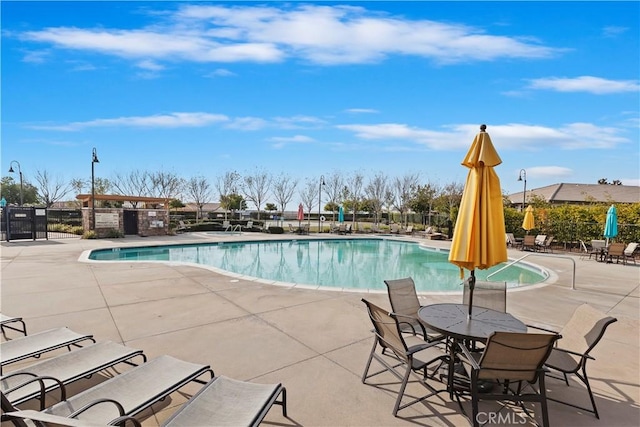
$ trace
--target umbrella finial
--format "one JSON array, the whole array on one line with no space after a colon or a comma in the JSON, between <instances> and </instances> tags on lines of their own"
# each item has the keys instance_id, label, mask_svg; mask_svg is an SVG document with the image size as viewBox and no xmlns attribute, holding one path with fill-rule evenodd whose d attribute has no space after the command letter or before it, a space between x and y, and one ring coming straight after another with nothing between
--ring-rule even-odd
<instances>
[{"instance_id":1,"label":"umbrella finial","mask_svg":"<svg viewBox=\"0 0 640 427\"><path fill-rule=\"evenodd\" d=\"M480 131L483 132L485 132L487 127L485 124L482 124L480 127Z\"/></svg>"}]
</instances>

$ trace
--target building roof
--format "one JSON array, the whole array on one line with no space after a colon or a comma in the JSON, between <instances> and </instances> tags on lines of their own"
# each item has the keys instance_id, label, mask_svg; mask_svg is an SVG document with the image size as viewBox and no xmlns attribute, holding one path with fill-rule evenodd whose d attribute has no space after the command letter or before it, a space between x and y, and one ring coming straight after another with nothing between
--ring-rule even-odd
<instances>
[{"instance_id":1,"label":"building roof","mask_svg":"<svg viewBox=\"0 0 640 427\"><path fill-rule=\"evenodd\" d=\"M137 196L119 195L97 194L96 193L94 197L92 194L79 194L75 197L82 202L83 206L87 207L91 205L92 198L96 200L137 203L138 202L154 204L163 204L167 202L167 199L163 198Z\"/></svg>"},{"instance_id":2,"label":"building roof","mask_svg":"<svg viewBox=\"0 0 640 427\"><path fill-rule=\"evenodd\" d=\"M561 183L535 189L527 190L527 201L533 196L540 197L550 203L586 203L591 202L614 203L636 203L640 202L640 186L597 184L586 184ZM514 204L521 204L523 199L523 191L506 196Z\"/></svg>"}]
</instances>

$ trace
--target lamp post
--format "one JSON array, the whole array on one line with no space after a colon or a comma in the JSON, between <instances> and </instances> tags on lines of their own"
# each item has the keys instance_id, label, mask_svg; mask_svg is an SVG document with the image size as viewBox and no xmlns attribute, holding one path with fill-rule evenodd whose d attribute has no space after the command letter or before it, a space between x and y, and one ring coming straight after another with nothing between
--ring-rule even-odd
<instances>
[{"instance_id":1,"label":"lamp post","mask_svg":"<svg viewBox=\"0 0 640 427\"><path fill-rule=\"evenodd\" d=\"M519 176L518 181L524 181L523 197L522 210L523 212L525 208L526 198L526 182L527 184L526 175L526 171L525 169L521 169L519 173Z\"/></svg>"},{"instance_id":2,"label":"lamp post","mask_svg":"<svg viewBox=\"0 0 640 427\"><path fill-rule=\"evenodd\" d=\"M21 171L21 167L19 162L14 160L13 159L10 163L9 173L14 173L13 164L15 163L17 166L19 175L20 183L20 206L24 205L23 204L23 175Z\"/></svg>"},{"instance_id":3,"label":"lamp post","mask_svg":"<svg viewBox=\"0 0 640 427\"><path fill-rule=\"evenodd\" d=\"M319 185L319 198L318 217L318 233L322 232L321 231L321 219L320 221L321 213L321 196L322 186L325 185L324 176L325 175L321 175Z\"/></svg>"},{"instance_id":4,"label":"lamp post","mask_svg":"<svg viewBox=\"0 0 640 427\"><path fill-rule=\"evenodd\" d=\"M95 146L92 152L91 171L91 175L92 197L92 213L91 218L92 220L90 229L95 231L95 178L94 167L95 163L99 163Z\"/></svg>"}]
</instances>

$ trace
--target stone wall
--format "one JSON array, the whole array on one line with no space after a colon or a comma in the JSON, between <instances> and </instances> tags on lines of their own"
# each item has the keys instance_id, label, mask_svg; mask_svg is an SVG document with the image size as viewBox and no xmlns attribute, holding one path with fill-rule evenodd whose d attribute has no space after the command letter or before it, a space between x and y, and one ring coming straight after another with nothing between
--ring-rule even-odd
<instances>
[{"instance_id":1,"label":"stone wall","mask_svg":"<svg viewBox=\"0 0 640 427\"><path fill-rule=\"evenodd\" d=\"M82 222L84 231L94 230L98 238L103 238L114 237L116 231L124 235L124 208L95 208L96 227L93 227L93 217L91 208L82 208ZM169 215L167 210L161 209L136 209L138 215L137 220L137 234L141 236L160 236L169 234Z\"/></svg>"}]
</instances>

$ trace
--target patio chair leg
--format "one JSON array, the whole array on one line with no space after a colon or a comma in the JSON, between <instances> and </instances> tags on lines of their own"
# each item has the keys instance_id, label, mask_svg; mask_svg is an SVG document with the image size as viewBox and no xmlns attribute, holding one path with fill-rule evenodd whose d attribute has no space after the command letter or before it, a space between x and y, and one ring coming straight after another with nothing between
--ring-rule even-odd
<instances>
[{"instance_id":1,"label":"patio chair leg","mask_svg":"<svg viewBox=\"0 0 640 427\"><path fill-rule=\"evenodd\" d=\"M576 373L576 377L577 375L585 384L587 388L591 402L593 410L594 411L592 411L597 419L599 419L599 415L597 410L595 401L586 372L586 363L585 363L582 370L583 374Z\"/></svg>"},{"instance_id":2,"label":"patio chair leg","mask_svg":"<svg viewBox=\"0 0 640 427\"><path fill-rule=\"evenodd\" d=\"M546 394L545 378L544 372L540 374L539 381L539 393L541 397L541 402L540 400L541 405L542 417L543 427L549 427L549 421L547 401Z\"/></svg>"},{"instance_id":3,"label":"patio chair leg","mask_svg":"<svg viewBox=\"0 0 640 427\"><path fill-rule=\"evenodd\" d=\"M407 365L407 369L403 379L402 382L401 387L398 393L398 396L396 400L395 406L393 411L393 415L397 417L397 413L400 408L401 401L405 391L408 381L412 369L410 365Z\"/></svg>"},{"instance_id":4,"label":"patio chair leg","mask_svg":"<svg viewBox=\"0 0 640 427\"><path fill-rule=\"evenodd\" d=\"M374 354L375 350L377 346L377 338L374 342L371 352L362 377L362 383L365 383L367 376Z\"/></svg>"}]
</instances>

